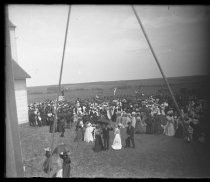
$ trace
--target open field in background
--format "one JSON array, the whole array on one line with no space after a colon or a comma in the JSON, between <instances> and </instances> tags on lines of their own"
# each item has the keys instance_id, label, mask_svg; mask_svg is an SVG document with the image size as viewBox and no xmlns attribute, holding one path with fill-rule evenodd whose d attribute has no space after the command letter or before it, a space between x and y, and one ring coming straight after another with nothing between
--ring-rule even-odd
<instances>
[{"instance_id":1,"label":"open field in background","mask_svg":"<svg viewBox=\"0 0 210 182\"><path fill-rule=\"evenodd\" d=\"M205 145L198 143L185 143L183 139L179 139L162 135L157 136L153 135L141 134L135 135L136 149L122 149L118 151L113 150L103 151L96 154L92 149L95 143L73 142L75 135L75 129L74 127L70 129L66 129L65 138L60 138L58 133L56 133L54 147L58 145L62 141L67 144L71 144L71 168L72 166L71 177L94 177L123 178L179 178L210 177L209 149ZM47 126L39 127L31 127L26 125L19 128L21 140L23 162L26 167L26 177L48 177L42 170L42 165L45 159L45 152L43 148L50 147L51 135ZM122 144L125 145L125 129L121 129ZM53 171L57 170L56 155L53 158ZM113 132L110 132L110 146L113 141ZM51 174L52 177L53 172Z\"/></svg>"},{"instance_id":2,"label":"open field in background","mask_svg":"<svg viewBox=\"0 0 210 182\"><path fill-rule=\"evenodd\" d=\"M60 138L57 132L55 136L55 146L63 142L71 145L71 151L72 169L71 173L72 177L107 177L112 178L123 177L136 178L177 178L210 177L210 160L209 156L210 150L205 144L195 143L186 143L181 139L160 135L147 135L145 134L135 135L136 149L124 149L117 151L112 150L96 153L92 151L93 143L73 142L75 135L75 127L66 130L64 138ZM73 100L78 97L83 98L93 97L97 94L107 96L113 95L113 88L118 87L116 96L121 95L135 95L135 90L139 90L147 94L157 93L161 89L168 93L162 79L152 79L148 80L134 80L126 81L106 82L71 84L62 85L66 88L71 88L65 92L65 97L69 100ZM44 148L49 147L51 140L51 135L47 126L39 127L31 127L27 125L19 127L21 142L23 163L26 167L26 177L48 177L42 170L42 166L45 158L45 153ZM194 89L204 97L209 96L209 77L189 77L187 78L177 78L169 81L172 85L172 89L179 91L181 88ZM54 93L46 93L53 92L53 86L44 86L40 87L32 87L28 88L28 103L39 102L49 99L55 99L57 95L54 88ZM125 129L121 129L122 143L124 145L126 134ZM54 155L53 160L53 172L57 167L56 158ZM113 141L113 132L110 132L110 146Z\"/></svg>"},{"instance_id":3,"label":"open field in background","mask_svg":"<svg viewBox=\"0 0 210 182\"><path fill-rule=\"evenodd\" d=\"M121 81L99 82L86 83L70 84L65 84L61 85L65 88L65 96L67 100L74 100L78 97L83 99L96 96L96 94L106 96L113 96L113 90L116 86L118 88L116 96L125 95L135 95L135 90L139 90L148 95L157 93L160 89L164 93L168 94L169 93L163 79L161 78L155 78L157 79L135 80ZM210 76L192 76L188 77L184 77L168 78L169 83L171 86L174 92L180 92L180 89L185 88L188 90L194 90L200 95L205 97L209 95L209 90ZM55 85L48 86L27 87L28 95L28 104L35 102L41 102L47 99L55 99L57 96L57 89Z\"/></svg>"}]
</instances>

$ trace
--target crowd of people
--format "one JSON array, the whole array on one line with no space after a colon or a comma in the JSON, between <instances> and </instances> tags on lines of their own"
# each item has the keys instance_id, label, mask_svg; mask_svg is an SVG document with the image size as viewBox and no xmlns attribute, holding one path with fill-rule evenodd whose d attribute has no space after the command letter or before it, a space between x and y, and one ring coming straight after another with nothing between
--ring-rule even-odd
<instances>
[{"instance_id":1,"label":"crowd of people","mask_svg":"<svg viewBox=\"0 0 210 182\"><path fill-rule=\"evenodd\" d=\"M141 134L164 135L171 137L178 137L183 138L187 136L186 140L204 143L209 140L210 129L208 119L208 101L197 96L187 95L189 96L177 95L175 96L181 111L182 117L178 114L170 97L159 95L145 95L143 93L133 96L121 96L116 98L115 96L88 99L84 100L77 98L74 104L65 100L61 101L57 101L57 122L55 126L55 132L60 132L62 137L64 137L65 129L68 128L75 128L75 135L74 142L89 142L94 143L93 151L98 152L108 150L111 148L114 150L119 150L123 148L135 148L135 135ZM55 106L56 100L47 100L47 101L40 103L29 104L29 122L31 126L40 126L49 125L49 132L52 133L55 120ZM63 172L59 171L54 177L70 176L70 157L65 153L67 163L64 158L60 153L60 157L63 161ZM49 165L49 155L46 155L46 161L44 165L45 172L47 173ZM121 135L122 130L126 131L126 138L122 142ZM110 132L113 132L114 136L113 141L110 141ZM186 134L184 128L186 129L187 135Z\"/></svg>"},{"instance_id":2,"label":"crowd of people","mask_svg":"<svg viewBox=\"0 0 210 182\"><path fill-rule=\"evenodd\" d=\"M90 130L93 134L91 141L97 139L97 130L103 130L99 121L102 117L108 121L115 122L117 127L124 128L131 124L134 128L135 134L153 134L157 135L162 134L169 136L183 137L183 123L181 118L175 108L172 100L169 96L157 95L145 95L141 93L131 97L130 95L117 97L113 96L105 97L98 99L95 98L83 100L77 98L75 102L71 103L67 101L58 101L57 113L58 121L55 131L61 132L61 136L64 136L65 128L76 125L76 133L75 141L81 140L88 141L91 136L84 133ZM209 125L207 116L208 110L208 104L207 100L201 99L197 96L187 95L181 95L176 95L176 99L180 108L184 122L185 127L189 135L188 140L196 140L202 142L205 140L209 132ZM54 112L55 100L48 100L44 102L31 104L29 106L29 122L31 126L38 126L49 125L50 132L52 132L55 114Z\"/></svg>"}]
</instances>

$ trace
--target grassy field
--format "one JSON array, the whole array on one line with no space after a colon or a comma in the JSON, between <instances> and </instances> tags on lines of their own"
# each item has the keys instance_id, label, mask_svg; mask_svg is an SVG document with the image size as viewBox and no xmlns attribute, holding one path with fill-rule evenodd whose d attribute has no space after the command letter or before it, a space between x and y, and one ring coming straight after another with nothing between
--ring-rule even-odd
<instances>
[{"instance_id":1,"label":"grassy field","mask_svg":"<svg viewBox=\"0 0 210 182\"><path fill-rule=\"evenodd\" d=\"M127 95L134 95L136 90L139 90L144 93L149 94L154 94L158 92L158 90L162 90L163 93L170 94L162 78L157 78L155 79L135 80L121 81L99 82L88 83L68 84L61 85L66 89L65 93L65 97L69 100L74 100L79 97L79 98L83 99L91 97L95 97L97 93L97 95L109 96L113 96L113 88L117 87L116 96ZM185 88L189 90L195 89L200 95L204 95L208 96L209 90L208 84L210 80L210 76L192 76L190 77L181 77L169 78L168 80L174 92L179 92L181 88ZM28 95L28 104L35 102L41 102L47 99L55 99L57 96L57 91L55 86L51 85L47 86L27 87Z\"/></svg>"},{"instance_id":2,"label":"grassy field","mask_svg":"<svg viewBox=\"0 0 210 182\"><path fill-rule=\"evenodd\" d=\"M181 139L161 135L159 136L149 135L143 134L135 135L136 149L122 149L118 151L113 150L103 151L96 154L92 149L94 143L77 142L73 142L75 134L75 128L67 129L66 130L64 138L60 138L57 132L55 139L55 146L63 141L63 142L71 145L71 158L72 164L71 177L83 177L128 178L178 178L187 177L191 178L196 177L210 177L210 169L209 152L204 145L197 143L186 143ZM45 158L44 155L45 153L44 148L49 147L51 139L51 135L48 127L37 127L21 126L19 129L21 140L23 161L26 168L26 177L48 177L42 170L42 165ZM126 136L125 129L121 129L122 143L124 146L124 141ZM57 170L56 157L55 155L53 158L53 171ZM111 131L110 146L113 140L113 134Z\"/></svg>"}]
</instances>

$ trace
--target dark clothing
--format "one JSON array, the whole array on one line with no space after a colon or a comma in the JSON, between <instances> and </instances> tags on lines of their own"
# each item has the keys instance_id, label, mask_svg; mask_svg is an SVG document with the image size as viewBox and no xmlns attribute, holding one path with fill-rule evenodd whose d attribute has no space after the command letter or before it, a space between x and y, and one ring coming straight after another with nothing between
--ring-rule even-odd
<instances>
[{"instance_id":1,"label":"dark clothing","mask_svg":"<svg viewBox=\"0 0 210 182\"><path fill-rule=\"evenodd\" d=\"M102 140L100 135L96 135L95 138L96 138L95 143L95 147L94 151L96 152L100 152L101 151L103 147Z\"/></svg>"},{"instance_id":2,"label":"dark clothing","mask_svg":"<svg viewBox=\"0 0 210 182\"><path fill-rule=\"evenodd\" d=\"M179 138L183 138L184 134L183 136L183 128L181 124L182 123L178 124L178 127L175 132L175 137Z\"/></svg>"},{"instance_id":3,"label":"dark clothing","mask_svg":"<svg viewBox=\"0 0 210 182\"><path fill-rule=\"evenodd\" d=\"M49 131L50 133L54 133L53 132L54 118L52 117L50 117L49 122L50 122ZM55 133L57 131L57 127L55 125Z\"/></svg>"},{"instance_id":4,"label":"dark clothing","mask_svg":"<svg viewBox=\"0 0 210 182\"><path fill-rule=\"evenodd\" d=\"M44 162L42 167L44 172L47 173L48 173L49 169L50 156L50 152L48 151L47 150L45 154L46 158ZM52 166L51 169L49 170L52 170Z\"/></svg>"},{"instance_id":5,"label":"dark clothing","mask_svg":"<svg viewBox=\"0 0 210 182\"><path fill-rule=\"evenodd\" d=\"M70 165L71 161L68 155L63 155L62 160L63 158L63 178L69 178L70 176Z\"/></svg>"},{"instance_id":6,"label":"dark clothing","mask_svg":"<svg viewBox=\"0 0 210 182\"><path fill-rule=\"evenodd\" d=\"M111 120L114 122L116 122L117 115L116 114L117 110L115 108L113 115L111 116Z\"/></svg>"},{"instance_id":7,"label":"dark clothing","mask_svg":"<svg viewBox=\"0 0 210 182\"><path fill-rule=\"evenodd\" d=\"M83 136L82 132L83 134L83 128L80 126L76 126L76 136L74 140L74 142L81 141Z\"/></svg>"},{"instance_id":8,"label":"dark clothing","mask_svg":"<svg viewBox=\"0 0 210 182\"><path fill-rule=\"evenodd\" d=\"M65 127L65 121L66 120L62 119L58 121L57 126L57 131L60 132L61 132L61 137L64 137Z\"/></svg>"},{"instance_id":9,"label":"dark clothing","mask_svg":"<svg viewBox=\"0 0 210 182\"><path fill-rule=\"evenodd\" d=\"M198 139L201 135L201 130L199 124L195 124L191 122L190 125L193 129L193 140L195 141L199 140Z\"/></svg>"},{"instance_id":10,"label":"dark clothing","mask_svg":"<svg viewBox=\"0 0 210 182\"><path fill-rule=\"evenodd\" d=\"M134 132L135 128L132 126L129 127L128 125L127 130L127 135L131 136L129 137L134 137Z\"/></svg>"},{"instance_id":11,"label":"dark clothing","mask_svg":"<svg viewBox=\"0 0 210 182\"><path fill-rule=\"evenodd\" d=\"M145 120L146 125L147 123L146 128L146 134L152 134L152 119L153 118L149 117Z\"/></svg>"},{"instance_id":12,"label":"dark clothing","mask_svg":"<svg viewBox=\"0 0 210 182\"><path fill-rule=\"evenodd\" d=\"M135 148L134 133L135 128L132 126L128 126L127 129L127 134L128 136L125 141L126 145L126 147L130 147L130 141L132 144L133 148Z\"/></svg>"},{"instance_id":13,"label":"dark clothing","mask_svg":"<svg viewBox=\"0 0 210 182\"><path fill-rule=\"evenodd\" d=\"M29 122L30 126L35 126L36 125L35 118L35 114L33 112L29 112Z\"/></svg>"},{"instance_id":14,"label":"dark clothing","mask_svg":"<svg viewBox=\"0 0 210 182\"><path fill-rule=\"evenodd\" d=\"M161 126L161 116L160 118L157 114L157 116L155 116L153 120L154 124L154 134L158 134L158 135L163 133L163 130Z\"/></svg>"},{"instance_id":15,"label":"dark clothing","mask_svg":"<svg viewBox=\"0 0 210 182\"><path fill-rule=\"evenodd\" d=\"M102 115L104 115L104 116L108 121L109 119L107 115L107 112L108 111L104 110L102 111Z\"/></svg>"},{"instance_id":16,"label":"dark clothing","mask_svg":"<svg viewBox=\"0 0 210 182\"><path fill-rule=\"evenodd\" d=\"M102 131L104 143L104 149L107 150L109 149L109 131L113 130L110 128L103 128Z\"/></svg>"},{"instance_id":17,"label":"dark clothing","mask_svg":"<svg viewBox=\"0 0 210 182\"><path fill-rule=\"evenodd\" d=\"M99 152L103 149L103 145L101 137L101 130L99 129L95 129L95 145L94 150L95 152Z\"/></svg>"},{"instance_id":18,"label":"dark clothing","mask_svg":"<svg viewBox=\"0 0 210 182\"><path fill-rule=\"evenodd\" d=\"M128 136L125 141L126 145L126 147L130 147L130 141L132 144L133 148L135 148L135 142L133 137Z\"/></svg>"},{"instance_id":19,"label":"dark clothing","mask_svg":"<svg viewBox=\"0 0 210 182\"><path fill-rule=\"evenodd\" d=\"M84 139L85 127L82 127L81 131L82 133L82 141L84 141Z\"/></svg>"},{"instance_id":20,"label":"dark clothing","mask_svg":"<svg viewBox=\"0 0 210 182\"><path fill-rule=\"evenodd\" d=\"M43 126L42 125L41 122L38 117L39 116L35 116L36 119L35 119L37 122L39 127Z\"/></svg>"},{"instance_id":21,"label":"dark clothing","mask_svg":"<svg viewBox=\"0 0 210 182\"><path fill-rule=\"evenodd\" d=\"M44 162L42 167L44 172L47 173L48 173L49 169L49 166L50 158L46 158ZM52 171L52 168L51 169Z\"/></svg>"}]
</instances>

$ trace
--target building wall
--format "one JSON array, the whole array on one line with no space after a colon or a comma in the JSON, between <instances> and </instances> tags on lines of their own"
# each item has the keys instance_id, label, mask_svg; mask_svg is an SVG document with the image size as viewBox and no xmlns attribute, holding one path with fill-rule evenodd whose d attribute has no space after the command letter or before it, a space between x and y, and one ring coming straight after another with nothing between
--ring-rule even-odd
<instances>
[{"instance_id":1,"label":"building wall","mask_svg":"<svg viewBox=\"0 0 210 182\"><path fill-rule=\"evenodd\" d=\"M23 80L14 80L15 92L16 102L17 112L18 120L18 124L20 124L27 123L28 121L28 105L27 94L26 85L26 81L25 79Z\"/></svg>"},{"instance_id":2,"label":"building wall","mask_svg":"<svg viewBox=\"0 0 210 182\"><path fill-rule=\"evenodd\" d=\"M17 56L17 52L16 41L15 28L11 27L10 28L10 41L11 49L12 59L16 61L17 63L18 61Z\"/></svg>"}]
</instances>

